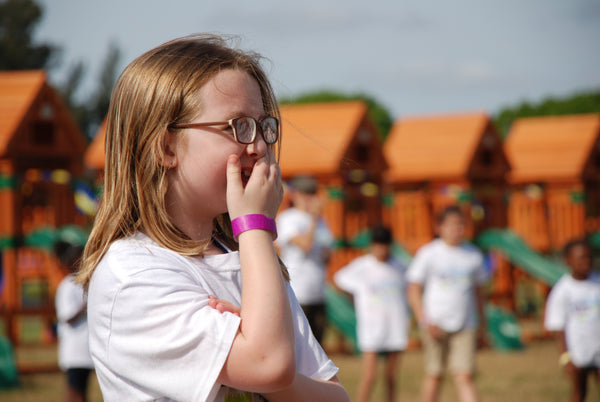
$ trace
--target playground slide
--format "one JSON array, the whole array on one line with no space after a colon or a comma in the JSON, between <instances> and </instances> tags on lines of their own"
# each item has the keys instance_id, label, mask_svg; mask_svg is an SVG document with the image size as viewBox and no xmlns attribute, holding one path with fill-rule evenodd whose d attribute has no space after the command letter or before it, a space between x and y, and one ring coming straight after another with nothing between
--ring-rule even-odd
<instances>
[{"instance_id":1,"label":"playground slide","mask_svg":"<svg viewBox=\"0 0 600 402\"><path fill-rule=\"evenodd\" d=\"M346 296L331 286L327 286L325 292L326 311L328 323L334 326L350 343L355 353L358 352L357 345L356 322L356 317L354 308L352 304Z\"/></svg>"},{"instance_id":2,"label":"playground slide","mask_svg":"<svg viewBox=\"0 0 600 402\"><path fill-rule=\"evenodd\" d=\"M593 232L588 238L589 241L593 248L598 249L600 249L600 232Z\"/></svg>"},{"instance_id":3,"label":"playground slide","mask_svg":"<svg viewBox=\"0 0 600 402\"><path fill-rule=\"evenodd\" d=\"M551 286L564 274L568 272L565 265L557 261L543 255L533 250L519 237L512 231L505 229L491 229L482 233L475 239L475 243L484 250L495 249L503 252L510 261L517 265L536 278Z\"/></svg>"}]
</instances>

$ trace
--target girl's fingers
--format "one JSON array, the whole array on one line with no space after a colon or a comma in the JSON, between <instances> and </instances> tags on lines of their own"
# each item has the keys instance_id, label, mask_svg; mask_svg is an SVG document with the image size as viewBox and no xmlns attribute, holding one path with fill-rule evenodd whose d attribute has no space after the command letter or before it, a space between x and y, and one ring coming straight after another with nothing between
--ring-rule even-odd
<instances>
[{"instance_id":1,"label":"girl's fingers","mask_svg":"<svg viewBox=\"0 0 600 402\"><path fill-rule=\"evenodd\" d=\"M240 308L225 300L215 298L215 296L209 295L209 306L214 309L220 312L220 313L229 312L238 316L240 316L240 312L241 312Z\"/></svg>"},{"instance_id":2,"label":"girl's fingers","mask_svg":"<svg viewBox=\"0 0 600 402\"><path fill-rule=\"evenodd\" d=\"M243 191L243 188L241 174L241 164L238 155L229 155L227 162L227 186L226 193L228 208L231 215L232 213L231 208L232 202L238 199ZM232 219L237 216L231 216Z\"/></svg>"}]
</instances>

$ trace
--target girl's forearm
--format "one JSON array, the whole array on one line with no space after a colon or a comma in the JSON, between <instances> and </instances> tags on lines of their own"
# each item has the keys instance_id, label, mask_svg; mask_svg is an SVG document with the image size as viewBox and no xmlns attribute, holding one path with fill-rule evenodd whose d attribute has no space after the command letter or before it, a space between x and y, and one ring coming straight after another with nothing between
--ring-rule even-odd
<instances>
[{"instance_id":1,"label":"girl's forearm","mask_svg":"<svg viewBox=\"0 0 600 402\"><path fill-rule=\"evenodd\" d=\"M240 247L240 258L242 273L241 332L244 338L249 341L259 359L278 353L285 359L294 358L294 333L292 316L286 287L272 241L271 233L263 230L253 230L242 233L239 237Z\"/></svg>"},{"instance_id":2,"label":"girl's forearm","mask_svg":"<svg viewBox=\"0 0 600 402\"><path fill-rule=\"evenodd\" d=\"M270 402L303 402L307 401L322 402L349 402L350 399L345 389L336 377L328 381L316 380L297 373L291 386L281 391L272 393L264 394L265 398Z\"/></svg>"}]
</instances>

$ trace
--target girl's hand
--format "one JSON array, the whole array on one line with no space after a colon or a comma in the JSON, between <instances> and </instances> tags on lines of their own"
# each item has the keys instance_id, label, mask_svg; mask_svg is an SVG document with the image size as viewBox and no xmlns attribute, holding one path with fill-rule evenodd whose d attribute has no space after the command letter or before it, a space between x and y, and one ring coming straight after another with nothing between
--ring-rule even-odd
<instances>
[{"instance_id":1,"label":"girl's hand","mask_svg":"<svg viewBox=\"0 0 600 402\"><path fill-rule=\"evenodd\" d=\"M239 157L236 155L230 155L227 162L227 204L229 213L231 220L243 215L250 214L263 214L271 218L275 217L283 197L283 189L281 181L281 173L275 157L271 149L267 147L267 152L261 158L257 159L253 167L251 175L245 188L242 183L242 169Z\"/></svg>"},{"instance_id":2,"label":"girl's hand","mask_svg":"<svg viewBox=\"0 0 600 402\"><path fill-rule=\"evenodd\" d=\"M240 316L241 309L240 308L225 300L219 299L212 295L209 295L209 306L215 309L221 313L229 312L235 315Z\"/></svg>"}]
</instances>

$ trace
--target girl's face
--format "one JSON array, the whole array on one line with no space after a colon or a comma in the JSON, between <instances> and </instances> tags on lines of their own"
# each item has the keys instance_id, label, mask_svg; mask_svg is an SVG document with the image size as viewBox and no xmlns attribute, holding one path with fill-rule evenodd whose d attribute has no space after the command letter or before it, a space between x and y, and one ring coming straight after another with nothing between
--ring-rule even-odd
<instances>
[{"instance_id":1,"label":"girl's face","mask_svg":"<svg viewBox=\"0 0 600 402\"><path fill-rule=\"evenodd\" d=\"M256 161L267 152L267 145L258 131L254 143L247 145L237 143L233 137L231 128L226 123L220 126L178 130L168 134L167 155L167 164L175 161L175 166L169 170L169 190L167 194L167 210L177 226L192 238L199 238L194 232L199 225L212 225L213 218L227 211L226 196L226 168L228 155L237 154L241 160L243 184L245 184ZM228 69L218 73L197 92L203 108L190 123L215 122L225 122L233 118L245 116L258 120L265 116L260 89L257 81L243 71Z\"/></svg>"}]
</instances>

